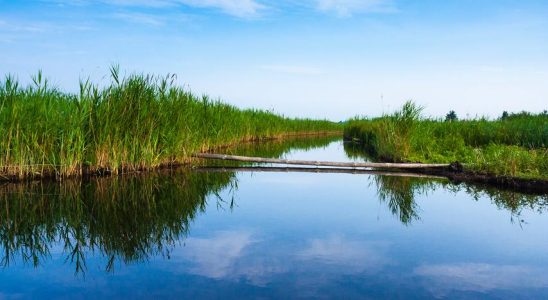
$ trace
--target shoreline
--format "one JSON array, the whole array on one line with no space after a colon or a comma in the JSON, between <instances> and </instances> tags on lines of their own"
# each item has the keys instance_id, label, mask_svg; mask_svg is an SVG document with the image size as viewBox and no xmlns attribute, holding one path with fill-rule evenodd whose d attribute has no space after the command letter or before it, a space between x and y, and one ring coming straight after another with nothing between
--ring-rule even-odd
<instances>
[{"instance_id":1,"label":"shoreline","mask_svg":"<svg viewBox=\"0 0 548 300\"><path fill-rule=\"evenodd\" d=\"M449 168L437 169L432 168L403 170L408 173L432 175L444 177L454 184L466 183L467 184L475 184L505 190L536 195L548 194L548 180L496 175L465 170L461 164L453 162ZM44 173L22 178L15 176L10 177L0 174L0 184L31 182L41 181L44 182L61 182L65 180L80 179L84 180L96 177L123 176L123 175L140 174L149 172L175 170L182 168L187 168L191 170L195 168L199 168L203 166L202 160L191 157L187 157L184 161L176 161L168 163L163 163L157 166L134 169L121 169L114 171L107 169L91 169L83 165L80 174L65 176L59 176L55 173L49 172ZM205 148L204 152L212 152L218 150L230 148L240 144L246 144L261 143L271 141L281 141L292 138L309 138L325 136L335 136L340 135L342 131L321 131L319 132L292 132L285 134L281 134L269 137L247 137L235 142ZM357 145L364 145L353 140L349 140L345 137L342 137L343 141Z\"/></svg>"},{"instance_id":2,"label":"shoreline","mask_svg":"<svg viewBox=\"0 0 548 300\"><path fill-rule=\"evenodd\" d=\"M99 177L103 177L115 175L125 175L134 173L151 172L156 170L175 169L185 167L191 168L195 166L200 166L199 160L190 156L181 161L177 161L162 163L156 166L139 168L121 168L117 170L113 170L105 168L93 168L89 166L81 166L79 174L59 176L57 173L47 170L42 173L21 177L14 175L8 175L0 173L0 183L14 183L32 181L51 181L60 182L66 179L82 178ZM272 141L281 141L285 139L302 137L302 138L326 136L333 136L343 134L341 129L336 131L300 132L291 132L283 134L274 135L269 137L246 137L234 142L210 147L205 147L203 151L208 152L233 147L239 144L248 143L258 143ZM9 169L9 166L4 167Z\"/></svg>"},{"instance_id":3,"label":"shoreline","mask_svg":"<svg viewBox=\"0 0 548 300\"><path fill-rule=\"evenodd\" d=\"M470 183L483 185L501 189L533 194L548 194L548 180L533 178L526 178L477 172L471 170L467 170L458 162L453 162L449 168L439 169L415 169L414 172L422 174L426 174L446 177L452 182L457 184L462 183ZM353 138L343 137L344 141L356 145L363 147L365 145Z\"/></svg>"}]
</instances>

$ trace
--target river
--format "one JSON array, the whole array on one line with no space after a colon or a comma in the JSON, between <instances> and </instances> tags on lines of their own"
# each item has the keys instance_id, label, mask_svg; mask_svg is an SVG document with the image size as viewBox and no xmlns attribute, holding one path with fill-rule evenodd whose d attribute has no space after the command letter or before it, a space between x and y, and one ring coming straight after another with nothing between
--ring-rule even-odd
<instances>
[{"instance_id":1,"label":"river","mask_svg":"<svg viewBox=\"0 0 548 300\"><path fill-rule=\"evenodd\" d=\"M444 299L548 299L548 196L519 194L475 185L455 184L445 179L377 175L358 173L303 172L293 169L264 170L236 169L237 164L211 161L204 166L219 166L224 168L180 169L83 180L69 180L59 183L38 182L0 185L0 298L243 298ZM236 154L295 159L341 161L365 161L366 157L339 139L326 137L242 145L225 151Z\"/></svg>"}]
</instances>

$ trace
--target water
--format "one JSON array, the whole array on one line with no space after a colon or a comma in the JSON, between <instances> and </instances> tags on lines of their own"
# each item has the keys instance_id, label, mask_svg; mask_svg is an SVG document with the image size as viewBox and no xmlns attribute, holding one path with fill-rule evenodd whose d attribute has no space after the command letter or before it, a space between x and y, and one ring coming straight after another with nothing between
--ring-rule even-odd
<instances>
[{"instance_id":1,"label":"water","mask_svg":"<svg viewBox=\"0 0 548 300\"><path fill-rule=\"evenodd\" d=\"M214 172L178 170L121 177L93 179L87 182L39 183L0 186L0 255L3 267L0 271L0 298L238 298L378 298L539 299L548 298L548 225L546 196L531 196L474 186L454 185L445 180L350 174L283 172ZM338 140L324 139L242 146L229 152L250 155L340 161L363 161L359 154Z\"/></svg>"}]
</instances>

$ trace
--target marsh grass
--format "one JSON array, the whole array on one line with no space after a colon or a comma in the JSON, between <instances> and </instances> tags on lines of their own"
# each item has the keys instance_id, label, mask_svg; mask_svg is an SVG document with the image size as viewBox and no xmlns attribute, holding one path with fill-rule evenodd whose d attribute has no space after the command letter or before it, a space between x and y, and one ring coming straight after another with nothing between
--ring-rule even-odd
<instances>
[{"instance_id":1,"label":"marsh grass","mask_svg":"<svg viewBox=\"0 0 548 300\"><path fill-rule=\"evenodd\" d=\"M169 257L173 248L188 236L193 220L206 210L207 206L214 204L220 210L232 210L236 206L234 195L238 188L238 180L235 172L195 172L184 169L171 170L160 170L126 176L117 176L109 178L98 177L87 180L76 178L67 180L62 183L39 181L0 184L0 267L7 267L20 261L36 267L48 261L56 244L61 244L66 262L75 266L75 273L85 273L87 257L97 254L106 259L105 270L112 271L117 262L127 264L145 261L151 257L159 255ZM258 147L252 143L244 143L235 150L243 153L272 157L282 157L291 151L324 147L333 141L334 136L309 139L286 139L282 142L274 141L262 144Z\"/></svg>"},{"instance_id":2,"label":"marsh grass","mask_svg":"<svg viewBox=\"0 0 548 300\"><path fill-rule=\"evenodd\" d=\"M50 85L40 71L34 78L31 85L24 87L12 76L7 76L0 84L0 178L7 179L48 176L62 177L80 175L83 171L116 173L128 170L148 169L168 164L187 162L191 153L222 145L247 140L269 139L291 133L335 131L340 130L339 124L323 120L299 119L286 118L268 111L253 109L240 109L205 96L199 97L177 85L175 76L169 75L163 77L139 74L122 77L118 67L111 67L111 83L102 88L86 79L80 82L80 90L78 94L65 93Z\"/></svg>"},{"instance_id":3,"label":"marsh grass","mask_svg":"<svg viewBox=\"0 0 548 300\"><path fill-rule=\"evenodd\" d=\"M421 118L422 107L418 106L412 102L407 102L402 109L390 115L372 119L353 119L345 125L344 134L347 139L358 140L370 155L380 160L443 163L458 161L467 164L467 168L479 172L519 177L548 179L548 115L544 113L538 114L519 113L497 120L477 119L446 122L441 120Z\"/></svg>"}]
</instances>

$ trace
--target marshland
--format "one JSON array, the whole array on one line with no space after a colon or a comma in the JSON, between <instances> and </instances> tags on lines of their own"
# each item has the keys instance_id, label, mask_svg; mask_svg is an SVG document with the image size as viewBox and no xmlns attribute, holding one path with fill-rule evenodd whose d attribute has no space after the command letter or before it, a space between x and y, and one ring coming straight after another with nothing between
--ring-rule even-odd
<instances>
[{"instance_id":1,"label":"marshland","mask_svg":"<svg viewBox=\"0 0 548 300\"><path fill-rule=\"evenodd\" d=\"M150 0L48 0L0 1L0 299L509 299L548 299L548 32L548 1L447 0L441 1L369 0Z\"/></svg>"},{"instance_id":2,"label":"marshland","mask_svg":"<svg viewBox=\"0 0 548 300\"><path fill-rule=\"evenodd\" d=\"M457 173L467 172L466 176L461 176L461 180L477 180L505 186L528 186L527 181L541 189L547 190L548 182L548 115L546 111L536 114L524 112L510 114L503 112L500 118L493 120L482 118L467 120L455 120L447 116L445 120L439 119L425 118L421 116L422 107L411 101L407 101L401 109L381 117L365 119L355 118L346 123L344 129L345 139L357 143L373 158L386 161L438 163L455 162L458 166Z\"/></svg>"},{"instance_id":3,"label":"marshland","mask_svg":"<svg viewBox=\"0 0 548 300\"><path fill-rule=\"evenodd\" d=\"M192 153L245 141L272 139L285 135L304 134L324 134L335 133L343 129L339 124L324 120L298 119L286 118L268 111L252 109L243 110L205 96L197 96L175 84L175 75L159 76L136 74L121 78L119 67L111 67L111 83L100 87L87 80L80 82L79 93L75 94L66 93L51 86L41 72L32 77L32 84L23 87L13 76L8 75L0 84L0 165L0 178L7 180L47 177L58 178L96 174L128 172L178 164L188 162Z\"/></svg>"},{"instance_id":4,"label":"marshland","mask_svg":"<svg viewBox=\"0 0 548 300\"><path fill-rule=\"evenodd\" d=\"M548 198L544 195L527 194L475 184L455 183L439 176L403 176L399 173L333 172L277 166L245 166L233 162L211 161L197 168L168 168L106 177L68 178L63 181L28 181L0 184L0 247L1 251L0 288L7 295L23 294L29 297L138 297L152 294L157 297L244 298L328 297L361 298L365 295L377 298L424 298L456 297L543 298L548 281L544 271L548 262L544 232L547 225ZM240 144L223 150L229 153L248 156L296 159L309 158L352 162L363 161L368 155L359 145L343 142L340 136L309 136Z\"/></svg>"},{"instance_id":5,"label":"marshland","mask_svg":"<svg viewBox=\"0 0 548 300\"><path fill-rule=\"evenodd\" d=\"M197 96L178 85L174 75L163 76L132 74L121 77L119 67L113 66L110 71L110 82L102 87L87 80L80 81L79 94L67 93L51 86L41 72L32 77L32 84L24 87L10 74L0 84L0 126L3 134L0 140L0 175L3 180L12 180L78 177L90 175L106 175L148 170L160 167L200 164L191 154L216 149L243 142L277 139L293 135L342 135L348 141L359 144L370 160L394 162L454 163L458 169L441 170L455 176L466 171L469 176L460 176L460 180L478 180L495 185L546 191L548 177L548 113L533 114L525 112L505 115L496 120L481 119L463 120L425 118L421 116L422 107L411 101L406 102L401 109L377 118L361 119L357 117L341 123L324 120L289 118L268 111L252 109L241 109L218 100L211 100L207 95Z\"/></svg>"}]
</instances>

